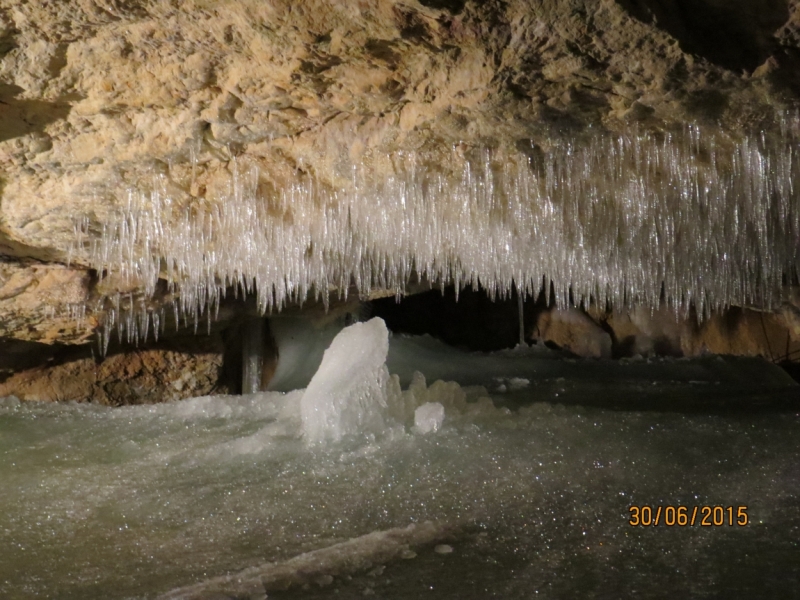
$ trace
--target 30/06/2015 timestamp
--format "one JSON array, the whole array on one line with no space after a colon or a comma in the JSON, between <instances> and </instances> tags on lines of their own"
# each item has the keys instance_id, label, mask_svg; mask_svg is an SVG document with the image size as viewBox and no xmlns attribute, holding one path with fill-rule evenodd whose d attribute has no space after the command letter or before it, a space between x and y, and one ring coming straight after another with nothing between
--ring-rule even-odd
<instances>
[{"instance_id":1,"label":"30/06/2015 timestamp","mask_svg":"<svg viewBox=\"0 0 800 600\"><path fill-rule=\"evenodd\" d=\"M649 506L630 506L629 511L630 515L629 526L676 526L680 527L693 526L713 527L728 526L737 526L744 527L750 522L747 514L748 506L696 506L692 507L682 506Z\"/></svg>"}]
</instances>

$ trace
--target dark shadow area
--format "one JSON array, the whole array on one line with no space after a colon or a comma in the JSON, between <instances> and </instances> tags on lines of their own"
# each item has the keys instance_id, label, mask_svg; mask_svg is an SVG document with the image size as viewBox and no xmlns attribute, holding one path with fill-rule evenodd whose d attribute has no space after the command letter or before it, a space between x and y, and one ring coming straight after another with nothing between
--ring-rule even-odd
<instances>
[{"instance_id":1,"label":"dark shadow area","mask_svg":"<svg viewBox=\"0 0 800 600\"><path fill-rule=\"evenodd\" d=\"M420 4L429 8L447 11L454 15L459 13L463 10L467 0L420 0Z\"/></svg>"},{"instance_id":2,"label":"dark shadow area","mask_svg":"<svg viewBox=\"0 0 800 600\"><path fill-rule=\"evenodd\" d=\"M774 34L788 19L788 0L618 0L619 4L638 20L661 28L674 37L685 51L702 57L715 64L734 71L752 71L776 51L777 43Z\"/></svg>"},{"instance_id":3,"label":"dark shadow area","mask_svg":"<svg viewBox=\"0 0 800 600\"><path fill-rule=\"evenodd\" d=\"M516 290L507 298L491 300L483 289L474 290L465 287L456 297L455 287L447 286L443 293L438 290L403 297L399 303L393 298L376 299L370 303L370 315L382 318L392 332L416 335L428 334L441 340L449 345L471 351L492 351L515 347L519 342L519 321ZM534 309L535 302L528 300L524 303L527 323L528 312Z\"/></svg>"},{"instance_id":4,"label":"dark shadow area","mask_svg":"<svg viewBox=\"0 0 800 600\"><path fill-rule=\"evenodd\" d=\"M68 361L91 356L91 351L87 345L80 345L50 344L6 338L0 338L0 382L4 381L16 372L40 366L54 366Z\"/></svg>"},{"instance_id":5,"label":"dark shadow area","mask_svg":"<svg viewBox=\"0 0 800 600\"><path fill-rule=\"evenodd\" d=\"M49 124L67 117L71 109L71 105L66 102L47 102L36 100L19 100L14 97L24 90L16 86L3 83L0 87L0 142L43 130Z\"/></svg>"},{"instance_id":6,"label":"dark shadow area","mask_svg":"<svg viewBox=\"0 0 800 600\"><path fill-rule=\"evenodd\" d=\"M553 403L569 406L580 406L612 411L670 413L706 415L754 415L762 413L796 413L800 408L800 389L787 387L778 389L767 389L762 392L747 389L738 394L727 392L718 392L712 389L677 390L665 382L664 387L655 391L649 391L647 401L643 401L641 392L634 390L615 390L613 394L603 392L603 381L598 379L598 392L578 399L562 398ZM609 377L608 382L614 383L613 377Z\"/></svg>"},{"instance_id":7,"label":"dark shadow area","mask_svg":"<svg viewBox=\"0 0 800 600\"><path fill-rule=\"evenodd\" d=\"M261 389L266 390L277 365L278 349L271 331L268 318L260 317L244 317L233 322L220 333L224 346L222 366L220 374L219 386L227 389L229 394L243 394L244 340L249 329L258 327L262 329L260 337L263 341L263 357L261 375Z\"/></svg>"},{"instance_id":8,"label":"dark shadow area","mask_svg":"<svg viewBox=\"0 0 800 600\"><path fill-rule=\"evenodd\" d=\"M777 364L793 379L800 384L800 363L787 360L785 360L778 363Z\"/></svg>"}]
</instances>

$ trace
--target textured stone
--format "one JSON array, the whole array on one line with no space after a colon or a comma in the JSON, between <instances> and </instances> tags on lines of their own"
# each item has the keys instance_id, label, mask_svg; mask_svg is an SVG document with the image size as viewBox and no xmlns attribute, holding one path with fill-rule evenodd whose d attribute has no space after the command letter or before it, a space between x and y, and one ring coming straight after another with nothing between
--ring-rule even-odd
<instances>
[{"instance_id":1,"label":"textured stone","mask_svg":"<svg viewBox=\"0 0 800 600\"><path fill-rule=\"evenodd\" d=\"M223 381L223 353L221 347L215 347L215 340L203 337L196 340L196 347L191 349L176 347L127 348L122 352L100 359L93 356L74 356L19 371L10 375L0 385L0 397L13 395L23 400L40 401L85 401L108 405L146 404L206 395L213 393L225 393L230 391Z\"/></svg>"},{"instance_id":2,"label":"textured stone","mask_svg":"<svg viewBox=\"0 0 800 600\"><path fill-rule=\"evenodd\" d=\"M798 308L787 301L781 311L773 313L733 307L721 314L714 314L701 322L693 315L676 315L672 309L663 308L651 314L649 310L615 311L607 314L594 310L589 313L611 335L613 357L648 356L697 356L709 353L749 356L761 356L774 362L797 360L800 355L800 321Z\"/></svg>"},{"instance_id":3,"label":"textured stone","mask_svg":"<svg viewBox=\"0 0 800 600\"><path fill-rule=\"evenodd\" d=\"M353 4L328 1L120 2L77 0L44 4L5 0L2 19L0 74L0 160L4 164L2 203L3 235L18 246L12 253L63 259L70 240L74 214L90 214L99 225L123 199L125 186L147 180L155 172L168 173L176 192L203 198L227 180L231 155L244 156L260 166L266 180L278 184L298 167L326 176L331 147L348 149L353 156L427 146L433 153L440 143L467 142L511 144L546 134L551 128L641 118L670 121L706 116L734 125L776 104L769 84L716 57L691 18L681 20L681 3L556 0L441 4L385 0ZM771 57L763 28L780 30L782 48L796 49L796 4L791 18L779 2L740 1L725 9L729 30L739 32L757 56ZM187 188L191 151L199 160L195 189ZM712 17L721 4L708 0L700 5Z\"/></svg>"},{"instance_id":4,"label":"textured stone","mask_svg":"<svg viewBox=\"0 0 800 600\"><path fill-rule=\"evenodd\" d=\"M79 322L68 311L69 306L80 306L90 298L91 278L85 270L68 268L57 264L44 264L29 260L18 261L6 259L0 262L0 337L4 337L49 343L57 342L68 343L83 343L92 336L95 323L90 319Z\"/></svg>"},{"instance_id":5,"label":"textured stone","mask_svg":"<svg viewBox=\"0 0 800 600\"><path fill-rule=\"evenodd\" d=\"M746 356L760 356L775 362L793 358L797 360L800 349L800 341L794 329L787 321L784 314L765 313L760 311L732 308L724 314L714 315L695 329L692 336L681 340L683 354L689 356L705 353L724 354L732 354Z\"/></svg>"}]
</instances>

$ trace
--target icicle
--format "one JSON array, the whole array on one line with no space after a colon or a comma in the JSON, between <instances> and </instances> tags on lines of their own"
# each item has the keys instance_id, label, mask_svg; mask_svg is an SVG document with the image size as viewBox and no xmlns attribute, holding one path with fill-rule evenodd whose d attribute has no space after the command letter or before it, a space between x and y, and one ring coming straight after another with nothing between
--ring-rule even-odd
<instances>
[{"instance_id":1,"label":"icicle","mask_svg":"<svg viewBox=\"0 0 800 600\"><path fill-rule=\"evenodd\" d=\"M261 391L262 368L264 347L263 331L264 327L263 322L260 318L244 324L242 331L242 363L243 367L242 376L242 394L251 394Z\"/></svg>"},{"instance_id":2,"label":"icicle","mask_svg":"<svg viewBox=\"0 0 800 600\"><path fill-rule=\"evenodd\" d=\"M387 157L372 156L366 164L347 164L346 152L338 159L334 180L342 182L333 190L304 170L272 197L262 197L256 171L233 159L229 189L210 205L171 197L165 177L154 176L149 190L127 189L116 222L103 224L99 236L83 247L91 227L85 216L78 220L69 258L87 255L100 276L112 272L128 282L142 282L147 297L154 295L161 275L177 298L173 304L176 328L191 318L197 327L200 312L219 311L219 299L231 285L235 296L254 294L261 313L304 299L311 290L326 304L333 283L345 297L351 284L363 295L376 288L403 291L412 271L442 285L482 285L492 296L509 297L514 282L545 281L545 298L561 306L568 304L570 288L575 302L594 300L617 306L643 304L654 307L663 300L680 311L693 301L699 317L715 307L753 302L769 307L780 301L781 275L796 271L800 257L800 202L794 181L800 177L798 114L786 113L771 126L736 139L694 124L659 136L633 128L619 135L592 131L577 140L548 140L533 159L513 151L452 147L441 164L427 165L424 156L410 151ZM127 326L129 337L146 336L144 320L126 324L118 320L119 333ZM193 190L197 175L197 149L190 149ZM119 317L119 297L111 298Z\"/></svg>"},{"instance_id":3,"label":"icicle","mask_svg":"<svg viewBox=\"0 0 800 600\"><path fill-rule=\"evenodd\" d=\"M160 318L159 313L153 311L152 315L154 339L157 344L159 336L159 332Z\"/></svg>"}]
</instances>

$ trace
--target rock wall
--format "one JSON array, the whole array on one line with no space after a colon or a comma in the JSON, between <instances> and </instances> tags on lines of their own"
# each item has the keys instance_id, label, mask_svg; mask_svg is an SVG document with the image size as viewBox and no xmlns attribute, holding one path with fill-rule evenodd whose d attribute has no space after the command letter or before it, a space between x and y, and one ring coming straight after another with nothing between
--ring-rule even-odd
<instances>
[{"instance_id":1,"label":"rock wall","mask_svg":"<svg viewBox=\"0 0 800 600\"><path fill-rule=\"evenodd\" d=\"M197 352L181 352L151 349L147 350L133 349L127 352L110 356L99 362L92 358L84 358L53 366L47 365L19 372L0 384L0 397L15 396L23 400L89 402L107 405L148 404L218 393L227 393L229 389L218 384L222 367L222 355Z\"/></svg>"},{"instance_id":2,"label":"rock wall","mask_svg":"<svg viewBox=\"0 0 800 600\"><path fill-rule=\"evenodd\" d=\"M593 307L585 311L574 308L567 311L545 310L535 317L529 331L529 337L559 347L581 357L604 358L652 357L657 356L688 357L712 354L759 356L776 363L795 362L800 359L800 331L797 308L787 303L780 312L769 312L733 307L723 313L714 313L704 320L698 320L695 314L677 314L672 309L663 308L652 313L648 310L614 311L603 311Z\"/></svg>"},{"instance_id":3,"label":"rock wall","mask_svg":"<svg viewBox=\"0 0 800 600\"><path fill-rule=\"evenodd\" d=\"M43 263L29 259L14 259L0 256L0 337L50 343L85 343L91 336L96 322L92 320L81 320L79 309L89 297L93 284L91 275L85 269L71 269L56 263Z\"/></svg>"}]
</instances>

